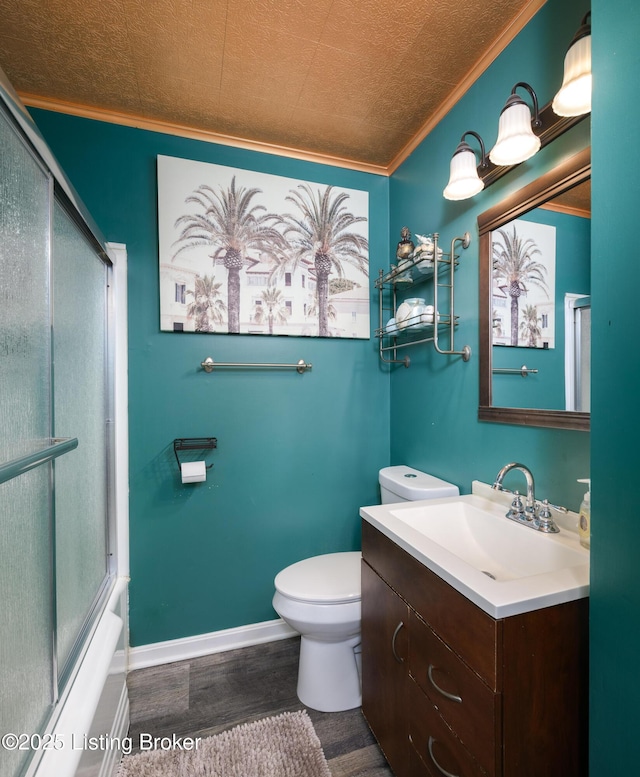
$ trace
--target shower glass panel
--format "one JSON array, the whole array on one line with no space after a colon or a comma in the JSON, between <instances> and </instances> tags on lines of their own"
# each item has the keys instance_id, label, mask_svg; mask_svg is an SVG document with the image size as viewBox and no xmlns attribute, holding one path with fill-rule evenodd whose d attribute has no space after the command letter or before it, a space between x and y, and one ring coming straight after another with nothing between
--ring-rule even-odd
<instances>
[{"instance_id":1,"label":"shower glass panel","mask_svg":"<svg viewBox=\"0 0 640 777\"><path fill-rule=\"evenodd\" d=\"M116 566L110 550L112 493L112 425L109 421L113 388L109 333L111 264L99 239L91 235L87 220L77 211L30 141L2 105L0 115L0 733L33 736L15 749L0 746L0 777L18 777L36 768L43 749L29 746L51 725L91 633L104 609L114 581Z\"/></svg>"},{"instance_id":2,"label":"shower glass panel","mask_svg":"<svg viewBox=\"0 0 640 777\"><path fill-rule=\"evenodd\" d=\"M50 594L51 568L49 522L50 463L0 485L0 513L2 517L0 579L0 616L2 627L0 646L0 732L35 733L40 731L53 702L52 613ZM20 750L10 751L4 748L0 753L1 774L13 775L30 754Z\"/></svg>"},{"instance_id":3,"label":"shower glass panel","mask_svg":"<svg viewBox=\"0 0 640 777\"><path fill-rule=\"evenodd\" d=\"M49 378L50 350L48 301L49 297L49 248L50 180L19 138L4 116L0 113L0 355L2 362L0 373L0 430L0 461L7 461L47 445L50 432L50 391Z\"/></svg>"},{"instance_id":4,"label":"shower glass panel","mask_svg":"<svg viewBox=\"0 0 640 777\"><path fill-rule=\"evenodd\" d=\"M6 464L50 444L50 359L49 272L50 180L4 117L0 114L0 397L0 464ZM50 502L51 464L46 464L0 485L0 691L0 732L39 732L54 700L52 634L53 630ZM4 749L0 754L3 775L17 773L30 755L29 751Z\"/></svg>"},{"instance_id":5,"label":"shower glass panel","mask_svg":"<svg viewBox=\"0 0 640 777\"><path fill-rule=\"evenodd\" d=\"M74 656L74 646L80 643L83 632L107 578L107 458L106 315L107 267L57 200L54 205L53 260L53 341L54 430L56 437L78 437L78 448L55 461L55 566L58 674L62 679Z\"/></svg>"}]
</instances>

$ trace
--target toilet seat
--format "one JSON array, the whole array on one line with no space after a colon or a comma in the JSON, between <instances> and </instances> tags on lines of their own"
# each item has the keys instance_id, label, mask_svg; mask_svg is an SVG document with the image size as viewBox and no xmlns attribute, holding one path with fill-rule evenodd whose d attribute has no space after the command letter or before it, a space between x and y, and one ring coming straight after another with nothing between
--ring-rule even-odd
<instances>
[{"instance_id":1,"label":"toilet seat","mask_svg":"<svg viewBox=\"0 0 640 777\"><path fill-rule=\"evenodd\" d=\"M361 597L361 573L360 569L361 551L326 554L308 558L293 564L278 573L274 581L276 590L283 596L300 602L312 604L339 604L359 601Z\"/></svg>"}]
</instances>

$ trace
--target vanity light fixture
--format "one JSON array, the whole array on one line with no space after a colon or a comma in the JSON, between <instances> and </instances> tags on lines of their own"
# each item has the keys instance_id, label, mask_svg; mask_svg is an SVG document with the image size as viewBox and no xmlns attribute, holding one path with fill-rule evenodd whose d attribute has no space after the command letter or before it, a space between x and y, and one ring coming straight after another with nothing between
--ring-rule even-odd
<instances>
[{"instance_id":1,"label":"vanity light fixture","mask_svg":"<svg viewBox=\"0 0 640 777\"><path fill-rule=\"evenodd\" d=\"M567 51L564 62L564 75L562 85L552 102L553 111L560 116L578 116L589 113L591 109L592 76L591 69L591 26L590 22L591 10L585 15Z\"/></svg>"},{"instance_id":2,"label":"vanity light fixture","mask_svg":"<svg viewBox=\"0 0 640 777\"><path fill-rule=\"evenodd\" d=\"M463 134L451 160L450 167L450 179L443 193L444 198L451 200L462 200L470 198L481 191L484 187L484 181L479 177L477 162L475 153L465 140L466 135L472 135L479 141L481 152L480 170L484 170L488 165L484 143L481 137L474 131L468 131Z\"/></svg>"},{"instance_id":3,"label":"vanity light fixture","mask_svg":"<svg viewBox=\"0 0 640 777\"><path fill-rule=\"evenodd\" d=\"M499 123L498 139L489 154L489 159L493 164L501 166L509 166L521 163L534 155L541 147L541 140L533 131L533 127L539 128L541 124L536 93L530 85L524 82L518 82L513 88L500 116ZM528 105L515 91L520 87L526 89L532 98L533 104L533 116Z\"/></svg>"},{"instance_id":4,"label":"vanity light fixture","mask_svg":"<svg viewBox=\"0 0 640 777\"><path fill-rule=\"evenodd\" d=\"M592 78L591 71L591 11L587 11L565 55L563 84L555 97L540 108L535 90L526 82L515 83L500 115L498 137L495 144L487 156L481 138L474 132L465 132L451 160L449 181L443 192L445 198L451 200L466 200L493 184L515 166L528 159L590 114ZM466 135L473 135L479 140L482 151L482 162L476 166L476 158L472 149L465 141ZM532 108L516 91L521 88L528 91L532 102Z\"/></svg>"}]
</instances>

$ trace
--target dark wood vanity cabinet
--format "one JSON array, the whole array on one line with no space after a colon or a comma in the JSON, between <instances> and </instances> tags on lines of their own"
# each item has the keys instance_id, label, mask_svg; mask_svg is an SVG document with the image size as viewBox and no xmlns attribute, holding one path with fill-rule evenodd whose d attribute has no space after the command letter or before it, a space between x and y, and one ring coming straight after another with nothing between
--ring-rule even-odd
<instances>
[{"instance_id":1,"label":"dark wood vanity cabinet","mask_svg":"<svg viewBox=\"0 0 640 777\"><path fill-rule=\"evenodd\" d=\"M362 656L363 712L396 777L587 777L587 701L588 599L584 599L497 620L488 615L367 522L362 523Z\"/></svg>"}]
</instances>

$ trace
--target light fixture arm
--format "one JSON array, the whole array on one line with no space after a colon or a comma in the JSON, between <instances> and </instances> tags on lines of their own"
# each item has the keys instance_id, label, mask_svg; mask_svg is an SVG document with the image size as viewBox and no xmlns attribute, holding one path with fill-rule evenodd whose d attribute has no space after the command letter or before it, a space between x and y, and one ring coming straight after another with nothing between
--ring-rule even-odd
<instances>
[{"instance_id":1,"label":"light fixture arm","mask_svg":"<svg viewBox=\"0 0 640 777\"><path fill-rule=\"evenodd\" d=\"M591 9L585 15L581 21L580 26L576 32L573 38L569 47L570 48L579 40L584 37L591 35L591 24L589 18L591 15Z\"/></svg>"},{"instance_id":2,"label":"light fixture arm","mask_svg":"<svg viewBox=\"0 0 640 777\"><path fill-rule=\"evenodd\" d=\"M478 168L484 169L488 167L488 157L486 153L485 145L480 135L474 131L465 131L461 137L460 143L466 143L465 138L470 135L476 138L479 143L481 152L481 160Z\"/></svg>"},{"instance_id":3,"label":"light fixture arm","mask_svg":"<svg viewBox=\"0 0 640 777\"><path fill-rule=\"evenodd\" d=\"M517 94L516 90L520 87L526 89L529 93L532 99L533 105L533 109L532 126L538 128L542 125L541 121L537 96L534 89L526 82L517 82L514 86L511 92L511 96L507 102L507 107L514 96L517 100L522 101L522 99Z\"/></svg>"}]
</instances>

